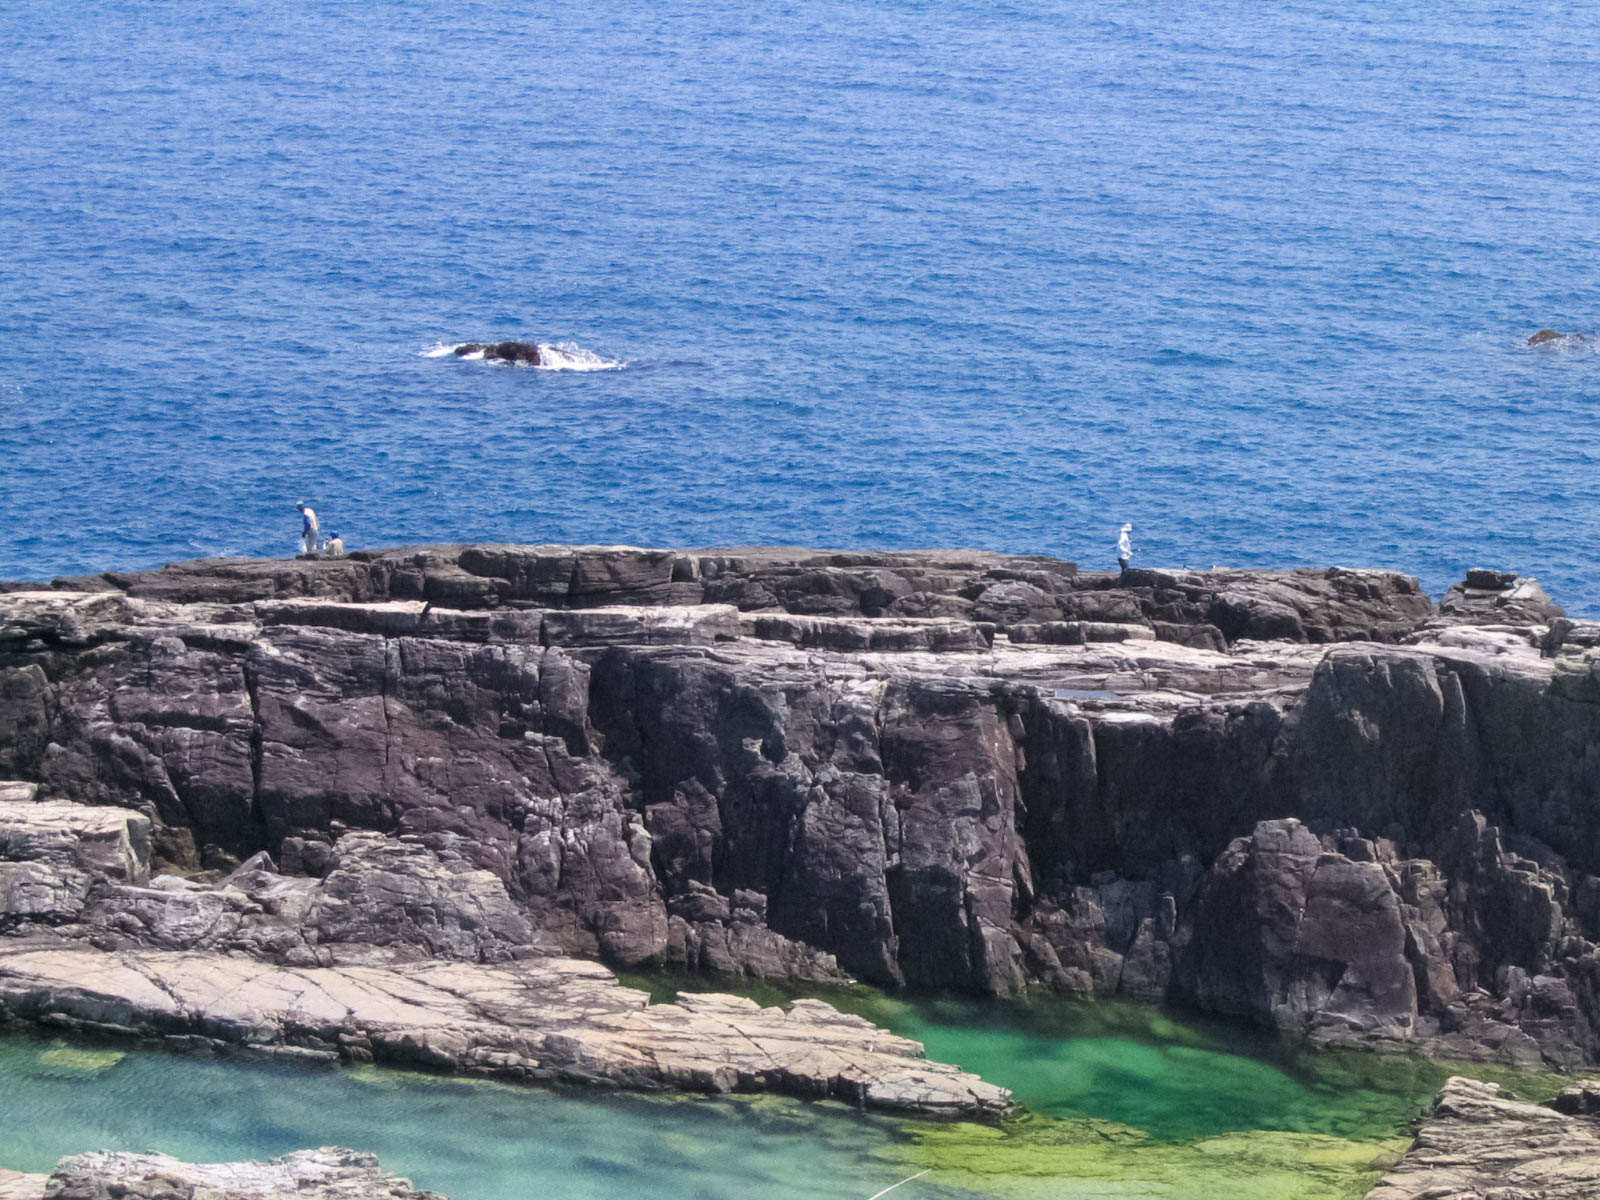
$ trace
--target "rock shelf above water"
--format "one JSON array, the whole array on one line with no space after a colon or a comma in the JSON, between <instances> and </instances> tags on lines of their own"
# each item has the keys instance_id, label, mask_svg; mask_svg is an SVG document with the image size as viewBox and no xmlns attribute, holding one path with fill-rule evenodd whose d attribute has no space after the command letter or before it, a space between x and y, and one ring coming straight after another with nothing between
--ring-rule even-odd
<instances>
[{"instance_id":1,"label":"rock shelf above water","mask_svg":"<svg viewBox=\"0 0 1600 1200\"><path fill-rule=\"evenodd\" d=\"M310 1061L369 1061L530 1081L692 1092L766 1091L842 1100L873 1108L968 1116L1000 1113L1009 1108L1008 1093L950 1066L923 1060L921 1046L815 1000L797 1000L782 1010L729 995L686 995L672 1004L648 1004L645 994L622 986L604 966L566 958L541 958L491 965L431 960L406 964L293 969L243 958L156 951L104 952L88 947L0 947L0 1015L117 1036L163 1037L178 1048L212 1045Z\"/></svg>"}]
</instances>

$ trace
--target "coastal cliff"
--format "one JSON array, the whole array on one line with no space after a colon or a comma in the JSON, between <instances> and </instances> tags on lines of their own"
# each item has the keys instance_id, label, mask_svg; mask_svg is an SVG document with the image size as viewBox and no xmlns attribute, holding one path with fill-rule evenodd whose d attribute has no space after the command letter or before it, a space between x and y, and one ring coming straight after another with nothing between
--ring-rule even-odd
<instances>
[{"instance_id":1,"label":"coastal cliff","mask_svg":"<svg viewBox=\"0 0 1600 1200\"><path fill-rule=\"evenodd\" d=\"M538 955L596 957L620 967L1007 994L1029 987L1169 999L1258 1021L1313 1040L1574 1067L1600 1057L1600 659L1594 627L1567 620L1532 581L1476 571L1436 609L1410 577L1372 570L1085 573L1055 560L987 554L472 546L393 550L336 560L213 560L8 589L0 598L0 776L37 784L40 799L139 813L155 879L117 859L36 853L0 829L0 947L91 946L103 954L240 954L293 971L439 959L512 965Z\"/></svg>"}]
</instances>

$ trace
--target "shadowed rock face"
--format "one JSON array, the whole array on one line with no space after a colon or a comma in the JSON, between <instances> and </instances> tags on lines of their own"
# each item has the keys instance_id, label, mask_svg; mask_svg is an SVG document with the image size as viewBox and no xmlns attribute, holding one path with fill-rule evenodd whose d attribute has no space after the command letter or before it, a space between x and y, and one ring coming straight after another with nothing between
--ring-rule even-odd
<instances>
[{"instance_id":1,"label":"shadowed rock face","mask_svg":"<svg viewBox=\"0 0 1600 1200\"><path fill-rule=\"evenodd\" d=\"M1493 601L1527 581L1469 579L1466 611L1437 612L1411 579L1377 571L1080 573L1068 563L978 553L848 554L787 550L681 552L579 547L458 547L388 551L328 562L219 560L0 595L0 774L39 782L49 795L145 813L158 863L212 880L263 850L270 875L224 887L283 915L270 932L178 887L152 898L74 896L60 913L0 916L17 933L90 931L105 944L240 952L290 965L350 961L366 946L413 958L508 961L532 947L626 964L825 981L843 971L879 984L1007 993L1026 986L1176 998L1333 1043L1408 1045L1504 1059L1581 1063L1600 1047L1600 654L1584 623L1516 624L1534 611Z\"/></svg>"}]
</instances>

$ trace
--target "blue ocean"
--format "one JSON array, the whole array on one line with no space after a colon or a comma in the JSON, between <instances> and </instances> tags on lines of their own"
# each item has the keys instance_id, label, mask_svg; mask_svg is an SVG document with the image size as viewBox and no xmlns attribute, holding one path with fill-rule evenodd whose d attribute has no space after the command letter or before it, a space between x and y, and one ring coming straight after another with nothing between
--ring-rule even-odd
<instances>
[{"instance_id":1,"label":"blue ocean","mask_svg":"<svg viewBox=\"0 0 1600 1200\"><path fill-rule=\"evenodd\" d=\"M1600 610L1600 154L1600 16L1592 5L1285 0L1271 4L833 2L624 4L487 0L300 0L295 4L8 0L0 16L0 578L36 578L215 554L291 554L304 498L354 547L465 540L996 548L1110 566L1118 524L1136 522L1140 565L1379 565L1413 571L1435 595L1479 564L1531 572L1575 612ZM457 342L503 339L543 343L560 369L500 366L447 353ZM1529 348L1541 327L1584 336Z\"/></svg>"}]
</instances>

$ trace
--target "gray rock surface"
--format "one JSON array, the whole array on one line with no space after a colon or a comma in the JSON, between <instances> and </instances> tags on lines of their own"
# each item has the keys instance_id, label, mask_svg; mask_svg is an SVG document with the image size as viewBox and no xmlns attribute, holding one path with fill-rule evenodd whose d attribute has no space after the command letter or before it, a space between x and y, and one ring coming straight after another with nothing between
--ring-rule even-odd
<instances>
[{"instance_id":1,"label":"gray rock surface","mask_svg":"<svg viewBox=\"0 0 1600 1200\"><path fill-rule=\"evenodd\" d=\"M1367 1196L1367 1200L1590 1200L1600 1193L1600 1122L1503 1097L1499 1085L1455 1077L1446 1082L1412 1148Z\"/></svg>"},{"instance_id":2,"label":"gray rock surface","mask_svg":"<svg viewBox=\"0 0 1600 1200\"><path fill-rule=\"evenodd\" d=\"M922 1046L816 1000L796 1000L783 1010L735 996L686 994L672 1004L649 1004L646 994L625 987L601 964L554 957L491 965L432 960L359 966L290 968L241 957L148 950L108 952L80 944L50 945L17 939L0 945L0 1017L115 1035L165 1038L177 1046L207 1044L304 1060L374 1061L540 1082L565 1082L646 1090L765 1091L841 1099L874 1108L966 1115L997 1113L1009 1108L1008 1093L954 1067L922 1059Z\"/></svg>"},{"instance_id":3,"label":"gray rock surface","mask_svg":"<svg viewBox=\"0 0 1600 1200\"><path fill-rule=\"evenodd\" d=\"M33 1174L0 1169L0 1200L42 1200L49 1177L43 1174Z\"/></svg>"},{"instance_id":4,"label":"gray rock surface","mask_svg":"<svg viewBox=\"0 0 1600 1200\"><path fill-rule=\"evenodd\" d=\"M1474 569L1468 572L1465 580L1451 588L1440 603L1439 610L1442 616L1457 623L1501 625L1547 625L1552 621L1566 616L1565 611L1553 601L1536 579L1517 576L1515 572Z\"/></svg>"},{"instance_id":5,"label":"gray rock surface","mask_svg":"<svg viewBox=\"0 0 1600 1200\"><path fill-rule=\"evenodd\" d=\"M37 800L35 786L8 785L0 795L0 931L21 923L60 923L80 917L97 880L116 881L141 884L149 877L149 819L127 809L83 806L64 802Z\"/></svg>"},{"instance_id":6,"label":"gray rock surface","mask_svg":"<svg viewBox=\"0 0 1600 1200\"><path fill-rule=\"evenodd\" d=\"M288 1200L442 1200L436 1193L415 1191L408 1180L383 1173L375 1156L339 1148L325 1147L295 1152L269 1161L193 1164L160 1154L101 1151L64 1158L49 1177L31 1176L44 1182L41 1194L46 1200Z\"/></svg>"},{"instance_id":7,"label":"gray rock surface","mask_svg":"<svg viewBox=\"0 0 1600 1200\"><path fill-rule=\"evenodd\" d=\"M385 551L337 561L208 561L0 596L0 773L41 784L46 796L148 816L154 868L186 880L101 881L53 917L13 918L13 933L88 939L111 950L171 949L237 954L292 968L430 959L504 964L550 953L600 957L611 964L1005 993L1038 983L1070 992L1168 996L1339 1044L1404 1045L1513 1061L1594 1062L1600 1048L1600 640L1572 621L1525 625L1437 612L1408 577L1369 571L1086 573L1050 560L974 553L846 554L791 550L677 552L595 547L456 547Z\"/></svg>"},{"instance_id":8,"label":"gray rock surface","mask_svg":"<svg viewBox=\"0 0 1600 1200\"><path fill-rule=\"evenodd\" d=\"M350 602L420 600L454 609L587 608L611 605L732 605L740 610L813 616L968 618L1004 629L1015 623L1048 621L1126 623L1172 631L1172 640L1287 638L1300 641L1395 640L1434 611L1415 579L1395 573L1341 568L1279 572L1135 570L1120 574L1079 572L1074 564L1048 558L973 551L845 552L769 547L681 551L599 546L430 546L356 553L339 560L208 559L170 565L166 568L55 580L55 589L103 592L187 604L244 602L304 597ZM29 585L5 584L0 590L19 590Z\"/></svg>"}]
</instances>

